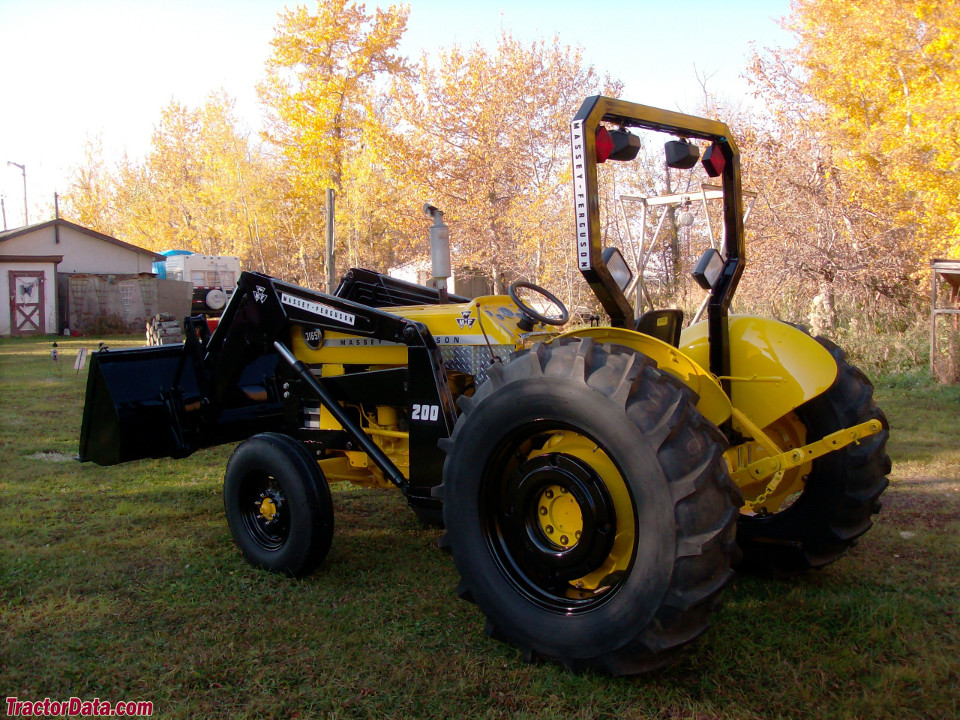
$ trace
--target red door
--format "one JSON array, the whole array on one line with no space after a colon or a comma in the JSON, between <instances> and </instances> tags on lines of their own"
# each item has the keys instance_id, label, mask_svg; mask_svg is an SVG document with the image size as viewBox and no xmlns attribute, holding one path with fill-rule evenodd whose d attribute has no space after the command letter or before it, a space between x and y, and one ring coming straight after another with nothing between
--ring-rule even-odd
<instances>
[{"instance_id":1,"label":"red door","mask_svg":"<svg viewBox=\"0 0 960 720\"><path fill-rule=\"evenodd\" d=\"M10 295L9 302L11 321L11 335L45 334L44 303L44 271L16 271L10 270L8 274Z\"/></svg>"}]
</instances>

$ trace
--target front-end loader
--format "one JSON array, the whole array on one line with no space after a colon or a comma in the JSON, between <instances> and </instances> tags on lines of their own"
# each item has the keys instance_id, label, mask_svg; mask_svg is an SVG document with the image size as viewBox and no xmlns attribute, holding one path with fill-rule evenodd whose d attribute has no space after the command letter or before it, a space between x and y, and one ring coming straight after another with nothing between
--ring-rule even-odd
<instances>
[{"instance_id":1,"label":"front-end loader","mask_svg":"<svg viewBox=\"0 0 960 720\"><path fill-rule=\"evenodd\" d=\"M296 577L315 571L326 556L334 533L330 481L396 486L422 520L444 525L441 545L449 549L461 577L458 593L486 615L488 634L518 646L527 660L549 660L575 671L593 668L621 676L656 668L704 631L737 562L779 575L823 566L841 556L869 527L887 483L886 420L872 400L872 386L834 344L774 319L730 315L729 306L746 262L738 149L726 124L604 97L587 98L571 124L577 264L610 319L609 325L560 330L570 314L551 292L526 282L513 283L509 295L466 299L361 269L350 270L333 294L319 293L260 274L245 272L213 333L198 319L188 320L185 345L94 353L80 438L80 458L106 465L149 457L183 457L201 447L240 440L226 467L223 504L233 537L249 563ZM666 308L637 315L626 297L635 275L617 250L601 246L598 176L605 161L631 161L640 144L633 130L654 131L678 138L667 143L667 165L690 168L704 144L703 168L722 183L724 243L705 252L693 275L709 295L707 319L683 328L682 312Z\"/></svg>"}]
</instances>

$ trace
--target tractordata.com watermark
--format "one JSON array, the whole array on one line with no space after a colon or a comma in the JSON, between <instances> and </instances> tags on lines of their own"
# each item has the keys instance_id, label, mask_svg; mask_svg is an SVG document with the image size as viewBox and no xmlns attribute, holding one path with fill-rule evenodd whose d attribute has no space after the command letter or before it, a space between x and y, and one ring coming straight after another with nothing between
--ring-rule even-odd
<instances>
[{"instance_id":1,"label":"tractordata.com watermark","mask_svg":"<svg viewBox=\"0 0 960 720\"><path fill-rule=\"evenodd\" d=\"M6 697L6 714L12 717L124 717L147 717L153 715L153 703L148 701L122 701L114 703L96 698L87 701L73 696L65 701L52 700L48 698L36 701L22 700L16 697Z\"/></svg>"}]
</instances>

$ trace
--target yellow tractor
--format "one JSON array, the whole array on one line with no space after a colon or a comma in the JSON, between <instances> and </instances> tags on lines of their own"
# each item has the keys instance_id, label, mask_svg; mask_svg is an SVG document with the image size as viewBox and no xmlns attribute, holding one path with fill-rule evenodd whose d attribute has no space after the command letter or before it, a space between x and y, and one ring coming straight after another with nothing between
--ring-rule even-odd
<instances>
[{"instance_id":1,"label":"yellow tractor","mask_svg":"<svg viewBox=\"0 0 960 720\"><path fill-rule=\"evenodd\" d=\"M198 318L188 319L185 345L95 353L91 364L80 444L80 458L107 465L145 457L182 457L201 447L240 440L224 473L224 501L228 525L245 559L268 570L301 577L321 566L333 538L333 509L329 481L396 486L420 518L446 527L440 543L450 551L462 579L457 591L485 614L488 634L518 646L528 661L549 660L575 671L593 668L619 675L652 670L702 633L737 562L779 575L819 567L836 560L868 529L888 480L887 421L872 401L872 386L834 344L777 320L728 314L745 261L739 154L729 129L723 123L602 97L587 98L571 124L577 263L611 322L562 332L570 314L549 290L515 282L508 296L460 297L365 270L350 270L334 294L323 294L256 273L244 273L214 333ZM617 249L601 247L598 171L605 161L632 161L640 146L635 130L667 133L667 165L688 168L697 162L722 183L724 244L705 252L693 274L709 295L707 320L684 327L680 310L651 310L637 317L625 294L635 276Z\"/></svg>"}]
</instances>

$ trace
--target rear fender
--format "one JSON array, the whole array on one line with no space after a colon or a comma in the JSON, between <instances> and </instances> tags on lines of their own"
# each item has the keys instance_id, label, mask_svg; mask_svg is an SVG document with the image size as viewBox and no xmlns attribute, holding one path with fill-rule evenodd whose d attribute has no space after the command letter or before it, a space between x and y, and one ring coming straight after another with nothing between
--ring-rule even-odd
<instances>
[{"instance_id":1,"label":"rear fender","mask_svg":"<svg viewBox=\"0 0 960 720\"><path fill-rule=\"evenodd\" d=\"M836 362L827 350L808 334L784 322L753 316L730 316L729 323L731 401L734 407L746 415L756 426L763 428L830 388L836 379L838 370ZM707 322L703 321L687 328L681 333L680 350L685 356L702 367L709 367L709 346Z\"/></svg>"},{"instance_id":2,"label":"rear fender","mask_svg":"<svg viewBox=\"0 0 960 720\"><path fill-rule=\"evenodd\" d=\"M697 362L680 350L655 338L629 330L609 327L579 328L558 337L572 337L591 338L597 341L625 346L649 357L655 361L660 369L677 377L699 396L696 407L708 420L719 426L731 416L731 404L716 379Z\"/></svg>"}]
</instances>

